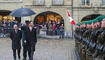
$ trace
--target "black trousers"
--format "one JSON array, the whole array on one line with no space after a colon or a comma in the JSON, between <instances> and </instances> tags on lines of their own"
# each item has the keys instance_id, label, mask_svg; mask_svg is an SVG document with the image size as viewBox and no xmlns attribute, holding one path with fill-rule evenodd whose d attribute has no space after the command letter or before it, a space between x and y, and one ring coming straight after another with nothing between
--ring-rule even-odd
<instances>
[{"instance_id":1,"label":"black trousers","mask_svg":"<svg viewBox=\"0 0 105 60\"><path fill-rule=\"evenodd\" d=\"M14 60L16 60L16 51L18 54L18 58L20 58L20 55L21 49L11 49L13 50L13 54Z\"/></svg>"},{"instance_id":2,"label":"black trousers","mask_svg":"<svg viewBox=\"0 0 105 60\"><path fill-rule=\"evenodd\" d=\"M28 47L24 47L23 50L23 56L25 60L27 58L27 54L28 52L29 59L32 60L33 60L34 51L35 51L33 47L27 48Z\"/></svg>"},{"instance_id":3,"label":"black trousers","mask_svg":"<svg viewBox=\"0 0 105 60\"><path fill-rule=\"evenodd\" d=\"M30 60L33 60L34 51L35 51L33 47L31 47L30 50Z\"/></svg>"},{"instance_id":4,"label":"black trousers","mask_svg":"<svg viewBox=\"0 0 105 60\"><path fill-rule=\"evenodd\" d=\"M25 60L27 57L27 52L30 59L30 52L28 48L27 47L23 47L23 56Z\"/></svg>"}]
</instances>

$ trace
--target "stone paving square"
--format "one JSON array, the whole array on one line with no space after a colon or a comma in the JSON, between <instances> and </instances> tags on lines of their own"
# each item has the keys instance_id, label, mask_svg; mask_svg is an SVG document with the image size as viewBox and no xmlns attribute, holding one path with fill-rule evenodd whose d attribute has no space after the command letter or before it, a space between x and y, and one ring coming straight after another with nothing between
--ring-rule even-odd
<instances>
[{"instance_id":1,"label":"stone paving square","mask_svg":"<svg viewBox=\"0 0 105 60\"><path fill-rule=\"evenodd\" d=\"M75 44L74 40L57 40L43 39L38 39L38 42L36 46L36 51L34 56L34 60L78 60L76 59L75 50ZM0 38L0 60L13 60L13 58L11 46L11 40L8 38ZM21 53L21 60L23 59L22 52Z\"/></svg>"}]
</instances>

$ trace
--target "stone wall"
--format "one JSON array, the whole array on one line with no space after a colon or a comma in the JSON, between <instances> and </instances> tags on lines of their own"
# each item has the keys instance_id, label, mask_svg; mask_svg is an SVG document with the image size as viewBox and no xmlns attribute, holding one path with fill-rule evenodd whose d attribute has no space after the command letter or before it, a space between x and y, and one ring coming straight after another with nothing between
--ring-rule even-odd
<instances>
[{"instance_id":1,"label":"stone wall","mask_svg":"<svg viewBox=\"0 0 105 60\"><path fill-rule=\"evenodd\" d=\"M71 3L72 5L72 0L64 0L64 5L60 6L52 6L52 0L45 0L45 5L41 6L33 6L33 0L23 0L19 2L3 2L3 0L2 1L0 0L0 10L10 10L11 11L15 9L23 7L32 9L32 10L36 12L36 14L31 17L26 18L22 18L22 22L24 22L24 20L29 18L30 19L33 21L36 15L37 15L43 12L50 11L55 12L62 16L64 20L65 27L65 31L67 32L71 32L72 31L70 21L69 23L68 16L66 10L68 10L72 16ZM94 7L105 7L100 5L102 4L101 0L90 0L91 4L90 2L91 5L86 7L87 6L81 6L81 1L79 0L73 0L73 8L74 6L73 12L74 10L73 15L74 15L73 18L76 22L77 23L84 17L88 15L95 14L103 14L104 16L105 12L104 13L105 9L103 8L104 9L99 9L99 11L98 12L94 10L97 10L97 8L94 9Z\"/></svg>"}]
</instances>

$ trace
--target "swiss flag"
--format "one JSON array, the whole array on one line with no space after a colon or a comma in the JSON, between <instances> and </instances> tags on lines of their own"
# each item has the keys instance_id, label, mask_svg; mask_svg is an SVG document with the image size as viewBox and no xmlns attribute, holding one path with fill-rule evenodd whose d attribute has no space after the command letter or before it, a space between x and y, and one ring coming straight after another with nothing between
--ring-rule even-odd
<instances>
[{"instance_id":1,"label":"swiss flag","mask_svg":"<svg viewBox=\"0 0 105 60\"><path fill-rule=\"evenodd\" d=\"M72 18L68 11L67 11L69 19L71 23L72 24L76 25L76 24Z\"/></svg>"}]
</instances>

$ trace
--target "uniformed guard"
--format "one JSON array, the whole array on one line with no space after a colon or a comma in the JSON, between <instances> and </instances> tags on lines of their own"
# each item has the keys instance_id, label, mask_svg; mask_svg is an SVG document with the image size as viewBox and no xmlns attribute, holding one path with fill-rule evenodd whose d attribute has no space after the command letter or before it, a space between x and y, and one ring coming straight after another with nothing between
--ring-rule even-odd
<instances>
[{"instance_id":1,"label":"uniformed guard","mask_svg":"<svg viewBox=\"0 0 105 60\"><path fill-rule=\"evenodd\" d=\"M74 36L75 34L76 41L76 45L78 48L81 59L82 60L96 60L94 59L101 60L105 60L105 40L104 42L105 38L105 30L104 32L105 28L105 14L104 16L100 16L95 19L87 21L82 21L84 22L80 23L77 24L79 28L76 28L75 32Z\"/></svg>"}]
</instances>

